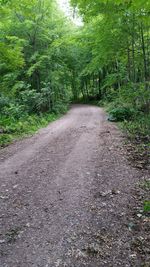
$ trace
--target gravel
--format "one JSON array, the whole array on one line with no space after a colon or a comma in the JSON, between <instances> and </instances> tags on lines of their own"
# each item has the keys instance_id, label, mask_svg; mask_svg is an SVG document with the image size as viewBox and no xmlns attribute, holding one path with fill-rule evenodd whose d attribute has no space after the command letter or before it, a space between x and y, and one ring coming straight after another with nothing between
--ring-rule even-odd
<instances>
[{"instance_id":1,"label":"gravel","mask_svg":"<svg viewBox=\"0 0 150 267\"><path fill-rule=\"evenodd\" d=\"M84 267L115 267L142 266L140 261L136 261L137 255L132 253L130 246L132 238L132 230L129 226L132 222L129 217L128 208L135 202L134 197L131 193L141 176L141 171L134 168L128 163L122 143L123 137L116 125L107 121L105 112L97 107L86 105L74 105L65 116L41 130L33 136L16 142L0 151L0 180L1 184L0 193L0 223L1 227L0 242L0 267ZM135 264L132 266L133 258Z\"/></svg>"}]
</instances>

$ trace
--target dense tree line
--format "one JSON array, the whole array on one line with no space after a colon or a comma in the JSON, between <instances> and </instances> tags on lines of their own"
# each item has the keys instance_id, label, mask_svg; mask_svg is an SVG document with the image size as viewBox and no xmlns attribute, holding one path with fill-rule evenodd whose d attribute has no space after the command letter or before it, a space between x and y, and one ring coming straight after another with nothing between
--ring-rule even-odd
<instances>
[{"instance_id":1,"label":"dense tree line","mask_svg":"<svg viewBox=\"0 0 150 267\"><path fill-rule=\"evenodd\" d=\"M65 18L63 13L59 9L57 0L0 0L0 13L1 18L0 27L0 118L1 128L5 128L10 122L7 118L14 117L14 123L21 118L33 114L43 114L47 112L53 112L57 113L65 111L67 103L73 99L76 101L82 98L87 101L88 100L97 99L101 105L104 101L113 103L111 107L119 110L124 108L125 114L124 119L128 119L134 114L135 117L140 116L146 118L145 125L149 127L150 93L150 2L146 0L91 0L71 0L72 7L78 11L83 20L83 25L79 27L75 26L69 19ZM8 126L9 130L14 127Z\"/></svg>"},{"instance_id":2,"label":"dense tree line","mask_svg":"<svg viewBox=\"0 0 150 267\"><path fill-rule=\"evenodd\" d=\"M72 87L75 92L75 84L74 79L76 79L74 70L76 63L76 56L77 52L72 45L71 37L77 32L76 28L74 24L66 18L60 9L56 0L0 0L0 15L1 19L0 24L0 145L4 145L18 135L34 131L43 126L50 121L56 119L55 115L66 111L69 102L72 95Z\"/></svg>"},{"instance_id":3,"label":"dense tree line","mask_svg":"<svg viewBox=\"0 0 150 267\"><path fill-rule=\"evenodd\" d=\"M85 25L81 35L81 40L83 52L83 68L80 77L82 91L84 95L97 95L100 97L108 97L110 98L119 94L124 96L129 102L133 101L135 105L141 104L145 110L149 111L150 91L150 26L150 2L138 0L127 1L115 0L117 1L93 0L94 1L86 0L72 0L72 4L78 8L83 18ZM85 52L86 54L86 61L85 58Z\"/></svg>"},{"instance_id":4,"label":"dense tree line","mask_svg":"<svg viewBox=\"0 0 150 267\"><path fill-rule=\"evenodd\" d=\"M71 52L66 42L68 36L74 27L63 15L59 9L56 1L52 0L20 0L22 1L14 0L12 1L2 1L0 9L1 17L0 30L1 34L0 39L0 67L1 99L0 108L2 109L6 101L9 107L18 106L17 105L29 112L40 112L58 109L61 104L66 102L70 96L72 80L72 66L70 66L70 60ZM10 99L8 103L6 97Z\"/></svg>"}]
</instances>

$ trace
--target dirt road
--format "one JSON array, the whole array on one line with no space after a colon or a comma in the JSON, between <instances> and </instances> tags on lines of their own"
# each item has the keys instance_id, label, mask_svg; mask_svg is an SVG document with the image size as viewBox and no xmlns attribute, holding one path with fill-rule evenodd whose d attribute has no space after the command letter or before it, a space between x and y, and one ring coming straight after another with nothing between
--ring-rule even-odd
<instances>
[{"instance_id":1,"label":"dirt road","mask_svg":"<svg viewBox=\"0 0 150 267\"><path fill-rule=\"evenodd\" d=\"M0 221L1 225L0 246L0 267L71 267L80 267L84 266L91 267L119 267L131 266L130 237L130 232L128 228L129 219L127 213L128 206L133 200L130 193L134 184L138 181L139 173L129 165L124 156L121 133L114 124L107 122L106 117L102 109L93 106L77 105L71 109L69 113L59 120L51 124L32 137L19 141L0 151Z\"/></svg>"}]
</instances>

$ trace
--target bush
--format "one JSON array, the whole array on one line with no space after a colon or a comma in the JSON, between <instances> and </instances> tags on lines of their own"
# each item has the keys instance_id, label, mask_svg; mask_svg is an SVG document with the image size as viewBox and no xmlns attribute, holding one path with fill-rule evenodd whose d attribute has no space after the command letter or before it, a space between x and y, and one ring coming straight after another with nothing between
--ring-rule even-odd
<instances>
[{"instance_id":1,"label":"bush","mask_svg":"<svg viewBox=\"0 0 150 267\"><path fill-rule=\"evenodd\" d=\"M68 105L62 101L60 100L56 102L52 110L55 114L62 114L66 113L68 109Z\"/></svg>"},{"instance_id":2,"label":"bush","mask_svg":"<svg viewBox=\"0 0 150 267\"><path fill-rule=\"evenodd\" d=\"M143 141L149 142L150 136L149 137L150 129L150 115L147 115L143 113L143 114L138 115L135 117L133 118L135 119L129 122L124 122L123 126L125 129L129 137L136 139L143 139Z\"/></svg>"},{"instance_id":3,"label":"bush","mask_svg":"<svg viewBox=\"0 0 150 267\"><path fill-rule=\"evenodd\" d=\"M25 105L27 110L30 114L35 113L40 114L38 113L52 111L52 95L53 95L50 88L48 87L43 87L40 92L36 92L38 91L31 89L33 90L27 90L23 92L20 94L21 98L21 104L22 102L24 106ZM56 105L57 106L57 102ZM57 109L57 107L55 108Z\"/></svg>"},{"instance_id":4,"label":"bush","mask_svg":"<svg viewBox=\"0 0 150 267\"><path fill-rule=\"evenodd\" d=\"M28 114L25 111L25 107L24 105L14 104L10 103L12 104L9 104L9 106L5 106L2 110L2 114L3 114L8 117L15 118L13 119L18 119L22 117L24 117Z\"/></svg>"},{"instance_id":5,"label":"bush","mask_svg":"<svg viewBox=\"0 0 150 267\"><path fill-rule=\"evenodd\" d=\"M12 136L8 134L0 134L0 147L2 147L6 145L12 141Z\"/></svg>"},{"instance_id":6,"label":"bush","mask_svg":"<svg viewBox=\"0 0 150 267\"><path fill-rule=\"evenodd\" d=\"M122 107L120 106L118 107L113 109L109 111L109 120L112 121L120 121L129 120L134 116L135 112L134 110L128 107L122 106Z\"/></svg>"},{"instance_id":7,"label":"bush","mask_svg":"<svg viewBox=\"0 0 150 267\"><path fill-rule=\"evenodd\" d=\"M150 200L145 200L144 203L144 209L143 207L144 211L144 212L149 213L150 211Z\"/></svg>"},{"instance_id":8,"label":"bush","mask_svg":"<svg viewBox=\"0 0 150 267\"><path fill-rule=\"evenodd\" d=\"M44 127L49 123L57 119L59 116L53 113L43 113L45 114L35 115L37 114L28 115L27 114L25 118L24 116L18 119L17 119L13 117L8 117L5 115L0 114L0 123L2 131L2 133L0 133L0 146L4 146L11 142L14 139L24 135L33 133L39 129L39 128Z\"/></svg>"},{"instance_id":9,"label":"bush","mask_svg":"<svg viewBox=\"0 0 150 267\"><path fill-rule=\"evenodd\" d=\"M9 102L9 99L7 97L1 96L0 97L0 111L2 111L4 107L8 106Z\"/></svg>"},{"instance_id":10,"label":"bush","mask_svg":"<svg viewBox=\"0 0 150 267\"><path fill-rule=\"evenodd\" d=\"M37 108L40 96L40 93L37 93L36 90L27 90L20 93L20 95L21 98L20 103L22 103L26 108L27 112L31 114L31 113L36 112L37 112Z\"/></svg>"}]
</instances>

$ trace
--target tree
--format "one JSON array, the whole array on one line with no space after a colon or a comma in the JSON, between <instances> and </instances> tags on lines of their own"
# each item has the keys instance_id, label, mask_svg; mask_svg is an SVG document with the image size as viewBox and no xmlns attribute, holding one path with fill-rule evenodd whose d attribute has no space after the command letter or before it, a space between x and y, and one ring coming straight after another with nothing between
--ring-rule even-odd
<instances>
[{"instance_id":1,"label":"tree","mask_svg":"<svg viewBox=\"0 0 150 267\"><path fill-rule=\"evenodd\" d=\"M145 106L145 110L149 110L150 100L149 92L150 82L150 69L149 50L150 38L149 25L150 27L149 10L150 5L148 1L124 1L118 0L114 1L96 0L91 1L71 0L72 5L77 7L84 20L85 25L81 35L84 35L86 50L89 50L89 54L91 54L91 59L86 62L86 65L83 69L83 77L85 74L93 76L94 72L94 78L97 89L96 88L95 93L99 91L99 97L110 95L113 90L119 94L124 93L124 88L130 88L130 100L127 96L128 101L135 105L139 105L141 94L143 91L143 95L141 99L141 106ZM89 88L92 81L92 76L88 83ZM126 90L128 95L129 90Z\"/></svg>"}]
</instances>

